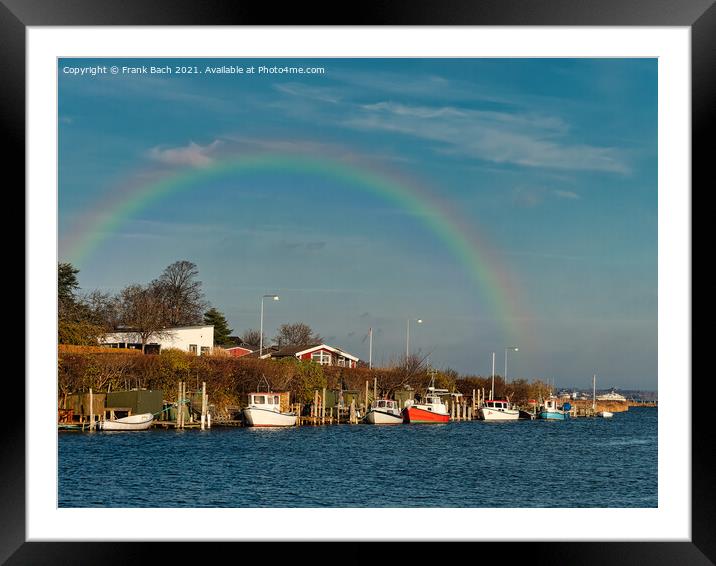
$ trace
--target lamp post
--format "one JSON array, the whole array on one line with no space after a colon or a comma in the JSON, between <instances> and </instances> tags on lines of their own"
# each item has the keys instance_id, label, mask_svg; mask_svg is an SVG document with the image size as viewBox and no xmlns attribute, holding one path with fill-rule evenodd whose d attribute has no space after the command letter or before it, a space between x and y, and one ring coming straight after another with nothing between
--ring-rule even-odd
<instances>
[{"instance_id":1,"label":"lamp post","mask_svg":"<svg viewBox=\"0 0 716 566\"><path fill-rule=\"evenodd\" d=\"M510 350L517 352L518 351L518 347L514 346L510 346L505 348L505 373L504 377L505 383L505 387L507 384L507 352Z\"/></svg>"},{"instance_id":2,"label":"lamp post","mask_svg":"<svg viewBox=\"0 0 716 566\"><path fill-rule=\"evenodd\" d=\"M410 325L411 319L407 319L407 323L406 344L406 366L407 366L409 355L409 347L410 329ZM414 319L418 324L422 324L422 319Z\"/></svg>"},{"instance_id":3,"label":"lamp post","mask_svg":"<svg viewBox=\"0 0 716 566\"><path fill-rule=\"evenodd\" d=\"M275 301L279 301L279 295L274 295L269 294L267 295L263 295L261 299L261 305L260 328L260 347L259 360L262 356L263 342L263 323L264 301L265 298L270 298Z\"/></svg>"}]
</instances>

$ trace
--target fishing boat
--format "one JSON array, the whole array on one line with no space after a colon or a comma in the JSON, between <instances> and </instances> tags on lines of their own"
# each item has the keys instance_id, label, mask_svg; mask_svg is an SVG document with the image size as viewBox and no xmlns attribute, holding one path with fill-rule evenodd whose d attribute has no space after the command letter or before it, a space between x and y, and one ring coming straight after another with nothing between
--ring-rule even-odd
<instances>
[{"instance_id":1,"label":"fishing boat","mask_svg":"<svg viewBox=\"0 0 716 566\"><path fill-rule=\"evenodd\" d=\"M365 422L371 424L403 424L403 415L395 400L385 399L377 399L371 403L370 408L365 417Z\"/></svg>"},{"instance_id":2,"label":"fishing boat","mask_svg":"<svg viewBox=\"0 0 716 566\"><path fill-rule=\"evenodd\" d=\"M569 418L569 412L571 408L571 404L566 403L560 408L557 403L558 399L554 395L546 399L538 414L538 418L549 420L565 420Z\"/></svg>"},{"instance_id":3,"label":"fishing boat","mask_svg":"<svg viewBox=\"0 0 716 566\"><path fill-rule=\"evenodd\" d=\"M411 400L406 402L406 406L402 412L404 423L445 423L449 422L449 413L446 405L440 397L440 393L447 393L448 389L438 389L434 387L434 375L428 387L424 403L417 403Z\"/></svg>"},{"instance_id":4,"label":"fishing boat","mask_svg":"<svg viewBox=\"0 0 716 566\"><path fill-rule=\"evenodd\" d=\"M248 394L249 402L248 406L242 410L246 426L259 427L270 427L293 426L296 424L297 416L294 412L281 412L280 407L280 394L271 392L254 392Z\"/></svg>"},{"instance_id":5,"label":"fishing boat","mask_svg":"<svg viewBox=\"0 0 716 566\"><path fill-rule=\"evenodd\" d=\"M484 401L479 411L479 416L482 420L491 421L519 420L520 416L520 411L512 406L508 399L494 399L495 379L495 354L493 351L492 356L492 382L490 394L490 399Z\"/></svg>"},{"instance_id":6,"label":"fishing boat","mask_svg":"<svg viewBox=\"0 0 716 566\"><path fill-rule=\"evenodd\" d=\"M520 417L520 413L519 409L515 409L507 399L491 399L485 401L479 411L480 419L487 421L497 421L518 420Z\"/></svg>"},{"instance_id":7,"label":"fishing boat","mask_svg":"<svg viewBox=\"0 0 716 566\"><path fill-rule=\"evenodd\" d=\"M99 422L99 429L105 431L120 431L141 430L145 430L151 427L154 417L153 413L143 413L112 420L104 420Z\"/></svg>"},{"instance_id":8,"label":"fishing boat","mask_svg":"<svg viewBox=\"0 0 716 566\"><path fill-rule=\"evenodd\" d=\"M242 410L245 425L253 427L272 427L295 426L297 419L296 413L292 412L281 412L281 394L277 392L272 392L270 384L263 374L256 391L248 394L248 406ZM262 387L266 387L266 391L261 391Z\"/></svg>"}]
</instances>

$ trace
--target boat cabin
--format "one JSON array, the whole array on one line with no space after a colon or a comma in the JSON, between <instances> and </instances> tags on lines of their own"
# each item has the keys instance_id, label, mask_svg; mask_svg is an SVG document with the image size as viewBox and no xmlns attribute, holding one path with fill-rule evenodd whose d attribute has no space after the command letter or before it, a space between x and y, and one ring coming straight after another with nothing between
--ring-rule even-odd
<instances>
[{"instance_id":1,"label":"boat cabin","mask_svg":"<svg viewBox=\"0 0 716 566\"><path fill-rule=\"evenodd\" d=\"M555 398L549 398L545 400L544 406L545 410L557 412L559 410L557 406L557 399Z\"/></svg>"},{"instance_id":2,"label":"boat cabin","mask_svg":"<svg viewBox=\"0 0 716 566\"><path fill-rule=\"evenodd\" d=\"M374 410L395 414L400 413L400 408L395 400L385 399L377 399L371 403L371 409Z\"/></svg>"},{"instance_id":3,"label":"boat cabin","mask_svg":"<svg viewBox=\"0 0 716 566\"><path fill-rule=\"evenodd\" d=\"M502 411L510 409L510 405L508 401L500 399L494 400L484 400L484 407L498 411Z\"/></svg>"},{"instance_id":4,"label":"boat cabin","mask_svg":"<svg viewBox=\"0 0 716 566\"><path fill-rule=\"evenodd\" d=\"M273 411L280 412L281 398L280 393L264 392L248 393L249 402L249 406Z\"/></svg>"}]
</instances>

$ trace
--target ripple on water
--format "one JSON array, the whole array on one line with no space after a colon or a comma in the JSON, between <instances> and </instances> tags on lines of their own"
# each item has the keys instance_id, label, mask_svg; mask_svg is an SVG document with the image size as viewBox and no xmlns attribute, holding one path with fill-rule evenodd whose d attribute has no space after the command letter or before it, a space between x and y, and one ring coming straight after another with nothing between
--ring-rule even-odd
<instances>
[{"instance_id":1,"label":"ripple on water","mask_svg":"<svg viewBox=\"0 0 716 566\"><path fill-rule=\"evenodd\" d=\"M460 422L443 425L353 426L302 427L285 429L214 428L209 431L179 431L157 430L123 433L59 433L59 507L554 507L657 507L657 411L644 409L617 414L611 419L576 419L566 422L522 421L510 423Z\"/></svg>"}]
</instances>

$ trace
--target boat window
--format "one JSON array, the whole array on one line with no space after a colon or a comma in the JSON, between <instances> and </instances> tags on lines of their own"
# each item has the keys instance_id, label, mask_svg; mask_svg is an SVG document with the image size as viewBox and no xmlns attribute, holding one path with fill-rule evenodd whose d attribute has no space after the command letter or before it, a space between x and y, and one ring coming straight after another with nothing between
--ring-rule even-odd
<instances>
[{"instance_id":1,"label":"boat window","mask_svg":"<svg viewBox=\"0 0 716 566\"><path fill-rule=\"evenodd\" d=\"M266 404L273 404L274 402L273 397L271 396L267 396L266 399Z\"/></svg>"},{"instance_id":2,"label":"boat window","mask_svg":"<svg viewBox=\"0 0 716 566\"><path fill-rule=\"evenodd\" d=\"M279 396L274 396L274 404L280 404L280 400Z\"/></svg>"},{"instance_id":3,"label":"boat window","mask_svg":"<svg viewBox=\"0 0 716 566\"><path fill-rule=\"evenodd\" d=\"M379 401L378 403L378 407L383 408L386 406L385 402L383 401Z\"/></svg>"},{"instance_id":4,"label":"boat window","mask_svg":"<svg viewBox=\"0 0 716 566\"><path fill-rule=\"evenodd\" d=\"M255 396L254 397L254 403L257 404L264 404L266 403L265 398L265 396L261 395L257 395Z\"/></svg>"}]
</instances>

